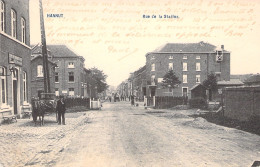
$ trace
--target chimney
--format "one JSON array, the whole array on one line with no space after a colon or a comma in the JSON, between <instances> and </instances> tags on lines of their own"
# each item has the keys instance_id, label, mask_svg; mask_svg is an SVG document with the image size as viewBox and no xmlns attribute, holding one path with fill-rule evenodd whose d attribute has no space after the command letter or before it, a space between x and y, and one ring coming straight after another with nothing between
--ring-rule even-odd
<instances>
[{"instance_id":1,"label":"chimney","mask_svg":"<svg viewBox=\"0 0 260 167\"><path fill-rule=\"evenodd\" d=\"M224 45L221 45L221 49L224 50Z\"/></svg>"}]
</instances>

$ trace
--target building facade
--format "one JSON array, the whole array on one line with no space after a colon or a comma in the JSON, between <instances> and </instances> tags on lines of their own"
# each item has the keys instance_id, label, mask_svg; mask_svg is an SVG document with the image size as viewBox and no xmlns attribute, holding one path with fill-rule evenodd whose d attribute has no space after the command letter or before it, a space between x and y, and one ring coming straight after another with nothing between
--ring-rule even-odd
<instances>
[{"instance_id":1,"label":"building facade","mask_svg":"<svg viewBox=\"0 0 260 167\"><path fill-rule=\"evenodd\" d=\"M31 97L30 86L31 75L30 68L30 60L31 56L30 39L29 4L29 0L0 0L0 82L0 112L10 110L12 114L18 115L18 118L22 113L22 105L28 105Z\"/></svg>"},{"instance_id":2,"label":"building facade","mask_svg":"<svg viewBox=\"0 0 260 167\"><path fill-rule=\"evenodd\" d=\"M201 42L197 43L168 43L152 52L146 53L146 76L147 84L146 88L147 92L147 96L186 96L191 97L190 89L197 84L201 84L205 80L210 73L214 73L217 77L219 81L223 80L228 81L230 80L230 52L224 50L223 44L220 49L215 46L208 43ZM172 70L182 83L178 87L171 90L167 88L163 88L161 85L164 75L170 70Z\"/></svg>"},{"instance_id":3,"label":"building facade","mask_svg":"<svg viewBox=\"0 0 260 167\"><path fill-rule=\"evenodd\" d=\"M45 91L44 90L43 66L43 62L41 54L37 53L36 54L34 53L31 60L31 97L40 98L40 94ZM50 80L50 88L51 92L49 93L55 93L55 70L56 64L55 64L49 60L48 59L48 64ZM38 54L40 55L37 55Z\"/></svg>"},{"instance_id":4,"label":"building facade","mask_svg":"<svg viewBox=\"0 0 260 167\"><path fill-rule=\"evenodd\" d=\"M58 66L55 69L55 75L54 79L55 81L55 93L57 96L62 95L76 97L87 97L87 91L84 89L87 89L87 85L85 76L84 63L85 59L81 56L79 56L65 45L48 45L47 47L49 51L50 50L53 62Z\"/></svg>"}]
</instances>

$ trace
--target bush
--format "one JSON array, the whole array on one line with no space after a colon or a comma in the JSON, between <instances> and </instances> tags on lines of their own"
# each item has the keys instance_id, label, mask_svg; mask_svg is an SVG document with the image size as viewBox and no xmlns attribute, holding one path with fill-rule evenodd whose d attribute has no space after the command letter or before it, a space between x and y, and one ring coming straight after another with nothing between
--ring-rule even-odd
<instances>
[{"instance_id":1,"label":"bush","mask_svg":"<svg viewBox=\"0 0 260 167\"><path fill-rule=\"evenodd\" d=\"M190 108L196 108L203 109L207 108L207 101L203 98L193 98L189 100L189 104Z\"/></svg>"}]
</instances>

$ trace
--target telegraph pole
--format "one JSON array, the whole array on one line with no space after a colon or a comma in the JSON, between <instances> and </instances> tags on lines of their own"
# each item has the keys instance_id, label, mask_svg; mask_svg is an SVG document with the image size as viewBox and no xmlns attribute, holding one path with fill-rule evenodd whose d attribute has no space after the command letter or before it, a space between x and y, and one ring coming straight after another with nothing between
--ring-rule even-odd
<instances>
[{"instance_id":1,"label":"telegraph pole","mask_svg":"<svg viewBox=\"0 0 260 167\"><path fill-rule=\"evenodd\" d=\"M41 34L42 51L43 66L44 82L44 93L50 93L50 80L49 76L48 59L46 43L45 29L44 24L43 10L42 5L42 0L39 0L40 12L40 18Z\"/></svg>"}]
</instances>

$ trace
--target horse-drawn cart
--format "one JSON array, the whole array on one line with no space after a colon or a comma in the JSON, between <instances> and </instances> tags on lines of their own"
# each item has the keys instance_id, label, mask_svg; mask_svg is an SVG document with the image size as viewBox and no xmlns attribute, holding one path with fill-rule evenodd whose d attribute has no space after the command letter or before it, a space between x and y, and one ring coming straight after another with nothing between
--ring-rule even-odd
<instances>
[{"instance_id":1,"label":"horse-drawn cart","mask_svg":"<svg viewBox=\"0 0 260 167\"><path fill-rule=\"evenodd\" d=\"M55 94L51 93L41 93L41 97L38 99L32 99L32 114L33 120L35 123L36 125L37 117L39 117L40 123L40 125L43 125L44 123L44 116L47 112L49 114L51 113L55 113L56 115L56 120L57 122L58 118L56 110L56 99Z\"/></svg>"}]
</instances>

